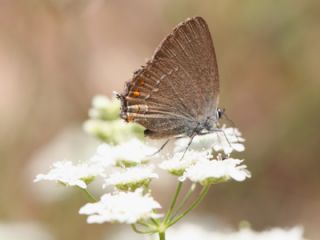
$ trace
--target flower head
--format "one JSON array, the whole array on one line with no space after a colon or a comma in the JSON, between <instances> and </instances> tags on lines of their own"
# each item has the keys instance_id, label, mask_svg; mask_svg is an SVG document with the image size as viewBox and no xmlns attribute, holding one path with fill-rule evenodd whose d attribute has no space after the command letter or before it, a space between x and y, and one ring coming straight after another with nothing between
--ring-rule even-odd
<instances>
[{"instance_id":1,"label":"flower head","mask_svg":"<svg viewBox=\"0 0 320 240\"><path fill-rule=\"evenodd\" d=\"M111 185L115 186L117 189L121 190L130 191L134 191L138 188L143 187L148 187L148 186L150 182L153 178L158 178L157 174L153 172L153 168L149 166L136 166L138 167L133 167L125 169L122 171L118 171L114 173L109 177L106 179L105 184L106 186Z\"/></svg>"},{"instance_id":2,"label":"flower head","mask_svg":"<svg viewBox=\"0 0 320 240\"><path fill-rule=\"evenodd\" d=\"M70 161L62 161L53 163L53 168L46 174L41 174L37 175L33 182L36 182L46 180L59 182L68 186L77 186L84 189L87 188L87 184L93 181L95 177L100 176L104 176L104 170L98 165L90 163L82 163L75 165Z\"/></svg>"},{"instance_id":3,"label":"flower head","mask_svg":"<svg viewBox=\"0 0 320 240\"><path fill-rule=\"evenodd\" d=\"M93 98L92 102L92 106L89 111L89 115L90 119L86 121L83 125L83 129L88 133L107 143L116 144L123 142L130 138L135 137L142 138L144 129L141 125L133 123L128 124L121 120L119 116L120 112L120 102L115 99L110 100L106 96L98 95Z\"/></svg>"},{"instance_id":4,"label":"flower head","mask_svg":"<svg viewBox=\"0 0 320 240\"><path fill-rule=\"evenodd\" d=\"M156 209L161 208L160 204L154 200L151 196L142 194L142 189L138 189L134 192L118 192L111 194L109 193L102 196L100 201L95 203L89 203L82 207L79 212L81 214L89 215L87 222L90 223L94 223L115 222L132 224L140 220L144 219L153 218L157 218L161 216L152 212Z\"/></svg>"},{"instance_id":5,"label":"flower head","mask_svg":"<svg viewBox=\"0 0 320 240\"><path fill-rule=\"evenodd\" d=\"M173 157L170 159L162 162L159 166L161 168L176 176L182 176L187 168L199 161L205 159L207 159L208 153L206 152L199 152L191 150L188 150L183 157L184 152L179 152L175 153Z\"/></svg>"},{"instance_id":6,"label":"flower head","mask_svg":"<svg viewBox=\"0 0 320 240\"><path fill-rule=\"evenodd\" d=\"M120 105L119 101L115 100L111 100L105 96L101 95L98 95L93 98L92 103L92 107L89 111L89 117L95 119L99 119L109 121L118 119L119 113Z\"/></svg>"},{"instance_id":7,"label":"flower head","mask_svg":"<svg viewBox=\"0 0 320 240\"><path fill-rule=\"evenodd\" d=\"M273 228L259 232L253 230L249 228L243 228L238 231L225 231L214 229L216 231L208 230L212 228L207 228L200 224L184 223L177 227L178 228L169 229L168 239L171 240L199 239L204 240L212 239L227 240L304 240L303 233L303 228L298 226L291 228L292 229Z\"/></svg>"},{"instance_id":8,"label":"flower head","mask_svg":"<svg viewBox=\"0 0 320 240\"><path fill-rule=\"evenodd\" d=\"M183 182L186 178L194 182L198 182L204 185L207 184L222 182L229 180L230 178L239 181L243 181L247 178L251 177L250 172L246 169L246 165L240 165L242 162L242 160L229 158L224 160L212 160L208 159L200 161L186 169L184 175L179 179Z\"/></svg>"},{"instance_id":9,"label":"flower head","mask_svg":"<svg viewBox=\"0 0 320 240\"><path fill-rule=\"evenodd\" d=\"M229 154L234 151L242 152L245 148L243 144L244 140L241 136L241 134L239 130L235 128L229 128L221 127L221 131L217 131L209 134L203 135L199 135L195 136L189 148L198 151L208 150L208 149L212 148L216 151L222 151L226 154ZM183 138L176 141L175 152L179 152L185 150L189 141L189 138Z\"/></svg>"},{"instance_id":10,"label":"flower head","mask_svg":"<svg viewBox=\"0 0 320 240\"><path fill-rule=\"evenodd\" d=\"M107 165L107 166L111 165L123 167L128 167L135 166L139 164L147 163L150 157L156 150L155 148L151 147L136 139L131 139L131 140L121 144L115 146L107 144L101 144L97 149L96 153L91 160L95 162L99 161L102 162L102 165Z\"/></svg>"},{"instance_id":11,"label":"flower head","mask_svg":"<svg viewBox=\"0 0 320 240\"><path fill-rule=\"evenodd\" d=\"M144 128L140 125L133 123L126 123L120 119L112 121L107 121L99 119L88 119L83 125L84 131L93 136L101 140L106 143L117 144L124 142L131 138L136 137L141 139L143 136L143 132Z\"/></svg>"}]
</instances>

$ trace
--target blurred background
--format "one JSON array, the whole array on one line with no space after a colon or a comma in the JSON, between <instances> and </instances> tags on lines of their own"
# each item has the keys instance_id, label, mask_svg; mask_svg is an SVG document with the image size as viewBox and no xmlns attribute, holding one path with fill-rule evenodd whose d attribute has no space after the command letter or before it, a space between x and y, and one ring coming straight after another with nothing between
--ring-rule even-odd
<instances>
[{"instance_id":1,"label":"blurred background","mask_svg":"<svg viewBox=\"0 0 320 240\"><path fill-rule=\"evenodd\" d=\"M130 79L133 72L149 58L160 41L181 21L190 16L201 15L208 22L216 49L221 79L221 106L226 107L229 115L247 140L245 153L240 155L246 162L253 175L252 179L241 184L234 182L218 185L211 190L204 202L188 219L195 217L206 220L210 226L212 217L235 229L242 220L250 221L253 229L260 230L276 226L287 227L303 224L306 238L319 239L320 207L320 126L320 68L319 64L320 48L320 2L316 0L257 1L253 0L236 1L148 0L54 0L0 0L0 176L0 234L10 231L23 234L25 240L27 232L36 232L37 236L30 239L57 239L62 240L85 239L112 239L112 234L124 228L114 225L87 225L84 216L78 216L78 210L86 201L80 193L69 189L62 194L60 189L48 190L48 184L35 184L31 182L36 174L49 167L51 162L65 158L84 159L93 153L97 143L90 137L83 133L81 124L86 119L91 99L95 94L104 94L111 97L114 90L121 91L126 80ZM163 196L171 183L166 181L166 186L157 183L154 190L155 198L165 205L169 201Z\"/></svg>"}]
</instances>

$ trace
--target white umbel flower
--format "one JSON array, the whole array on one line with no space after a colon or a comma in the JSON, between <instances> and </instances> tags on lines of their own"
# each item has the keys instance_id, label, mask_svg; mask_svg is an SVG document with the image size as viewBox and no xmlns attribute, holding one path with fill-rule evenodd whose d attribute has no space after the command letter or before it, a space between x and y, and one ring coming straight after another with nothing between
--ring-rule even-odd
<instances>
[{"instance_id":1,"label":"white umbel flower","mask_svg":"<svg viewBox=\"0 0 320 240\"><path fill-rule=\"evenodd\" d=\"M104 143L98 146L95 153L90 159L91 162L98 164L105 168L112 166L115 164L114 161L114 155L115 155L113 150L114 148L114 146Z\"/></svg>"},{"instance_id":2,"label":"white umbel flower","mask_svg":"<svg viewBox=\"0 0 320 240\"><path fill-rule=\"evenodd\" d=\"M229 180L230 178L239 181L243 181L247 178L251 177L250 172L246 169L246 165L240 165L243 160L229 158L224 160L212 160L206 159L208 160L199 161L195 164L186 169L184 175L179 179L183 182L186 178L193 182L197 182L204 185L206 184L222 182Z\"/></svg>"},{"instance_id":3,"label":"white umbel flower","mask_svg":"<svg viewBox=\"0 0 320 240\"><path fill-rule=\"evenodd\" d=\"M101 161L103 165L109 166L111 164L117 166L135 166L139 164L148 162L151 155L156 152L156 148L151 147L136 139L132 139L124 143L114 146L106 144L101 144L97 149L96 153L91 160L95 162Z\"/></svg>"},{"instance_id":4,"label":"white umbel flower","mask_svg":"<svg viewBox=\"0 0 320 240\"><path fill-rule=\"evenodd\" d=\"M96 95L92 100L92 107L89 111L89 116L92 118L97 118L99 117L101 113L100 112L106 109L111 103L111 101L106 96L100 95Z\"/></svg>"},{"instance_id":5,"label":"white umbel flower","mask_svg":"<svg viewBox=\"0 0 320 240\"><path fill-rule=\"evenodd\" d=\"M234 128L222 128L223 133L222 131L220 134L220 138L213 146L214 150L218 152L219 151L223 151L226 153L224 154L229 154L234 151L241 152L243 152L245 149L244 145L242 144L245 140L241 137L241 133L238 129Z\"/></svg>"},{"instance_id":6,"label":"white umbel flower","mask_svg":"<svg viewBox=\"0 0 320 240\"><path fill-rule=\"evenodd\" d=\"M131 224L135 223L140 220L144 219L153 218L157 218L161 216L152 212L156 209L161 208L160 204L154 200L151 196L142 194L142 189L139 189L134 192L119 192L111 194L109 193L102 196L100 201L95 203L89 203L82 207L78 213L90 216L86 219L88 223L94 223L115 222Z\"/></svg>"},{"instance_id":7,"label":"white umbel flower","mask_svg":"<svg viewBox=\"0 0 320 240\"><path fill-rule=\"evenodd\" d=\"M206 152L199 152L191 150L188 150L184 156L183 155L184 152L179 152L174 154L174 156L170 159L162 162L159 166L161 168L176 176L182 176L186 169L197 162L208 158L208 153Z\"/></svg>"},{"instance_id":8,"label":"white umbel flower","mask_svg":"<svg viewBox=\"0 0 320 240\"><path fill-rule=\"evenodd\" d=\"M153 172L153 167L149 166L136 166L138 167L133 167L125 169L122 171L118 171L114 173L109 177L107 178L105 182L105 186L109 186L110 185L114 186L118 189L128 191L126 190L133 191L137 189L137 188L144 187L148 187L148 186L150 182L153 178L158 178L157 174Z\"/></svg>"},{"instance_id":9,"label":"white umbel flower","mask_svg":"<svg viewBox=\"0 0 320 240\"><path fill-rule=\"evenodd\" d=\"M105 96L101 95L98 95L93 98L92 102L92 106L89 111L89 117L92 119L99 119L107 121L111 121L119 119L120 102L118 100L114 99L111 100Z\"/></svg>"},{"instance_id":10,"label":"white umbel flower","mask_svg":"<svg viewBox=\"0 0 320 240\"><path fill-rule=\"evenodd\" d=\"M223 128L219 131L208 134L195 136L189 148L197 151L201 151L206 150L212 148L216 151L224 151L225 154L229 154L234 151L241 152L245 150L243 143L245 140L241 136L241 134L239 130L235 128ZM180 152L185 150L190 140L189 138L183 138L176 141L175 144L176 145L174 151L176 152Z\"/></svg>"},{"instance_id":11,"label":"white umbel flower","mask_svg":"<svg viewBox=\"0 0 320 240\"><path fill-rule=\"evenodd\" d=\"M55 181L59 182L68 186L77 186L84 189L87 188L87 184L93 181L94 178L98 176L104 176L104 172L102 168L98 165L93 164L85 162L75 165L70 161L60 161L54 163L52 169L46 174L38 174L34 180L34 182L44 181L43 180Z\"/></svg>"},{"instance_id":12,"label":"white umbel flower","mask_svg":"<svg viewBox=\"0 0 320 240\"><path fill-rule=\"evenodd\" d=\"M168 240L187 240L196 239L207 240L211 239L226 240L304 240L303 233L303 228L298 226L289 229L275 228L259 232L253 230L249 228L244 228L237 231L224 231L214 230L216 231L208 230L212 228L207 228L200 224L184 223L177 227L168 230Z\"/></svg>"}]
</instances>

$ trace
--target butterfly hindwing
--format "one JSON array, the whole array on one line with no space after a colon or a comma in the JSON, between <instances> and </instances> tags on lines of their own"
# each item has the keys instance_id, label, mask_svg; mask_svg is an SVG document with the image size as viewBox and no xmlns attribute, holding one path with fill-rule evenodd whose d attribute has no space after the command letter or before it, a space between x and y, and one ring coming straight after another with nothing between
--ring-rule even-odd
<instances>
[{"instance_id":1,"label":"butterfly hindwing","mask_svg":"<svg viewBox=\"0 0 320 240\"><path fill-rule=\"evenodd\" d=\"M171 34L165 38L155 52L153 58L149 61L142 68L135 72L131 81L127 83L127 87L125 93L119 96L122 102L121 117L127 121L133 121L143 125L146 129L146 135L155 138L159 138L173 136L181 134L188 134L197 126L198 122L215 113L217 107L219 88L218 73L215 55L209 30L204 20L200 17L196 17L187 20L176 27Z\"/></svg>"}]
</instances>

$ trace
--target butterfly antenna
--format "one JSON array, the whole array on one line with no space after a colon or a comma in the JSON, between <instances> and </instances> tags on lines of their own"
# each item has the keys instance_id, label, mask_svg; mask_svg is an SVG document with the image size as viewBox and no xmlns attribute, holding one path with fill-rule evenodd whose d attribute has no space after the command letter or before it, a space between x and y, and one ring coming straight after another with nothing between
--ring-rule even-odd
<instances>
[{"instance_id":1,"label":"butterfly antenna","mask_svg":"<svg viewBox=\"0 0 320 240\"><path fill-rule=\"evenodd\" d=\"M223 133L226 140L231 148L233 149L232 145L227 136L224 130L222 130L222 134Z\"/></svg>"},{"instance_id":2,"label":"butterfly antenna","mask_svg":"<svg viewBox=\"0 0 320 240\"><path fill-rule=\"evenodd\" d=\"M231 126L235 128L236 127L234 122L230 119L226 113L225 111L223 114L224 118L228 121L226 122L229 122Z\"/></svg>"},{"instance_id":3,"label":"butterfly antenna","mask_svg":"<svg viewBox=\"0 0 320 240\"><path fill-rule=\"evenodd\" d=\"M239 140L239 139L235 131L236 127L235 123L230 119L232 118L229 118L227 114L224 112L223 117L224 115L225 120L230 123L230 124L233 129L233 134L236 138L238 142Z\"/></svg>"},{"instance_id":4,"label":"butterfly antenna","mask_svg":"<svg viewBox=\"0 0 320 240\"><path fill-rule=\"evenodd\" d=\"M215 131L217 134L218 139L220 139L221 141L220 135L217 133L222 132L227 142L232 149L234 149L232 146L232 145L227 136L224 130L222 129L216 129Z\"/></svg>"}]
</instances>

